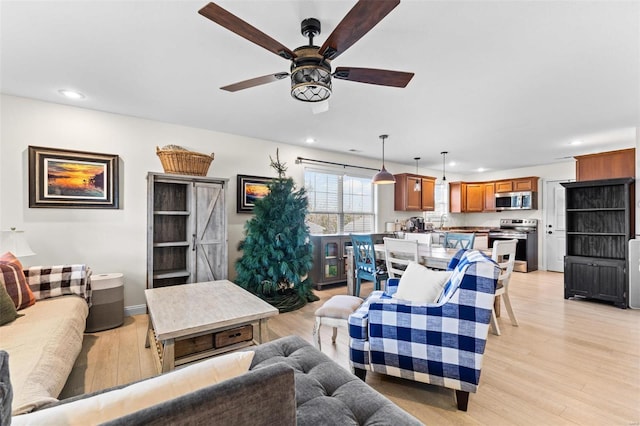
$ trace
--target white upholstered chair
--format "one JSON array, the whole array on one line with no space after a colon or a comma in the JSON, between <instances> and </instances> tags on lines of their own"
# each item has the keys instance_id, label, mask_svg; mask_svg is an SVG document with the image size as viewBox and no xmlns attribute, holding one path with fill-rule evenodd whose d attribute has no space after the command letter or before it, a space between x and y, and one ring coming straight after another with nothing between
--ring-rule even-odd
<instances>
[{"instance_id":1,"label":"white upholstered chair","mask_svg":"<svg viewBox=\"0 0 640 426\"><path fill-rule=\"evenodd\" d=\"M414 240L389 238L385 236L384 240L385 250L385 259L387 271L389 278L400 277L404 272L410 261L413 261L419 263L418 254L418 242Z\"/></svg>"},{"instance_id":2,"label":"white upholstered chair","mask_svg":"<svg viewBox=\"0 0 640 426\"><path fill-rule=\"evenodd\" d=\"M508 290L510 278L514 268L517 240L500 240L494 242L492 254L492 259L497 262L501 269L501 272L498 280L495 297L501 296L504 303L510 319L513 326L518 326L517 320L513 311L509 296ZM494 334L500 335L500 329L497 320L494 303L494 307L492 314L491 324Z\"/></svg>"}]
</instances>

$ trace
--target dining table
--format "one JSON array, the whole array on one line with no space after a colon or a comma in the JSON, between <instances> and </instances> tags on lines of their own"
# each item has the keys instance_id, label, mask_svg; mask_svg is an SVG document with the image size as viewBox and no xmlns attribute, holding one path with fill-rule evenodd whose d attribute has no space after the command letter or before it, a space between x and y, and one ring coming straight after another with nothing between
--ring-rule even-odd
<instances>
[{"instance_id":1,"label":"dining table","mask_svg":"<svg viewBox=\"0 0 640 426\"><path fill-rule=\"evenodd\" d=\"M455 248L445 248L441 246L433 246L427 243L418 243L418 251L419 263L431 269L447 270L448 265L459 249ZM347 293L350 295L355 295L355 265L352 246L346 246ZM376 259L385 260L385 244L375 244L374 248ZM494 304L496 315L498 318L500 315L500 299L498 295ZM491 250L480 250L489 256L491 256Z\"/></svg>"},{"instance_id":2,"label":"dining table","mask_svg":"<svg viewBox=\"0 0 640 426\"><path fill-rule=\"evenodd\" d=\"M450 261L458 251L458 249L431 246L430 244L424 243L418 243L418 249L419 263L429 268L446 270ZM346 259L347 282L347 291L349 295L355 295L355 265L353 255L353 246L346 246L347 260ZM375 258L385 260L385 248L384 244L374 244Z\"/></svg>"}]
</instances>

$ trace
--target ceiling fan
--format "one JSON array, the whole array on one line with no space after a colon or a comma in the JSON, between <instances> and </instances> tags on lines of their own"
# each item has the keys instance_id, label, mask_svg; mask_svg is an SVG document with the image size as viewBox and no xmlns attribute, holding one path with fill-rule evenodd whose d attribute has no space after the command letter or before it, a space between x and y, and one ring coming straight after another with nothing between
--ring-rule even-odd
<instances>
[{"instance_id":1,"label":"ceiling fan","mask_svg":"<svg viewBox=\"0 0 640 426\"><path fill-rule=\"evenodd\" d=\"M398 5L401 0L359 0L332 32L322 46L318 47L313 44L314 37L320 34L321 25L319 19L307 18L301 22L301 33L309 39L309 44L291 50L261 31L214 3L210 3L199 10L199 14L246 39L286 59L291 61L290 73L282 72L262 76L221 87L222 90L233 92L269 83L291 76L291 96L303 102L319 102L328 99L332 92L332 78L364 83L395 87L405 87L415 74L406 72L366 68L344 67L337 67L332 74L331 62L361 38Z\"/></svg>"}]
</instances>

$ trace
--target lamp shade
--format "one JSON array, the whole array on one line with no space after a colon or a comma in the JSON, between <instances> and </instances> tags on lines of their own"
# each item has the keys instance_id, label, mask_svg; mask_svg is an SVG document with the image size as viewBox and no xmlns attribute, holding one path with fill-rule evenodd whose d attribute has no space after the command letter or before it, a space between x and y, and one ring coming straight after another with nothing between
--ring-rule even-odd
<instances>
[{"instance_id":1,"label":"lamp shade","mask_svg":"<svg viewBox=\"0 0 640 426\"><path fill-rule=\"evenodd\" d=\"M396 181L394 176L386 170L384 166L383 166L381 170L373 177L372 182L374 184L394 184Z\"/></svg>"},{"instance_id":2,"label":"lamp shade","mask_svg":"<svg viewBox=\"0 0 640 426\"><path fill-rule=\"evenodd\" d=\"M35 254L30 247L24 235L24 231L19 231L14 228L8 231L2 231L2 238L0 242L0 253L10 252L17 257L23 257L35 255Z\"/></svg>"},{"instance_id":3,"label":"lamp shade","mask_svg":"<svg viewBox=\"0 0 640 426\"><path fill-rule=\"evenodd\" d=\"M379 136L382 141L382 166L379 172L372 178L372 183L377 185L382 184L395 184L395 177L390 173L386 169L384 163L384 147L385 139L389 136L385 134Z\"/></svg>"}]
</instances>

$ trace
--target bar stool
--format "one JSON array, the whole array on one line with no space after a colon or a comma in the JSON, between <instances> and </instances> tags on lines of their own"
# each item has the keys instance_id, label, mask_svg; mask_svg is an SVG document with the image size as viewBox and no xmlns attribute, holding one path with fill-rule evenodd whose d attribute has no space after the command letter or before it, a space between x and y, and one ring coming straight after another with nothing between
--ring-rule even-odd
<instances>
[{"instance_id":1,"label":"bar stool","mask_svg":"<svg viewBox=\"0 0 640 426\"><path fill-rule=\"evenodd\" d=\"M348 321L349 315L355 311L362 303L363 299L355 296L345 295L335 295L325 302L320 308L315 311L315 315L316 319L313 331L314 343L317 349L321 350L321 346L320 327L323 325L333 327L332 343L335 343L337 335L337 327L348 329Z\"/></svg>"}]
</instances>

